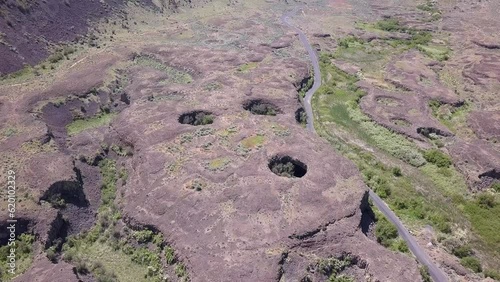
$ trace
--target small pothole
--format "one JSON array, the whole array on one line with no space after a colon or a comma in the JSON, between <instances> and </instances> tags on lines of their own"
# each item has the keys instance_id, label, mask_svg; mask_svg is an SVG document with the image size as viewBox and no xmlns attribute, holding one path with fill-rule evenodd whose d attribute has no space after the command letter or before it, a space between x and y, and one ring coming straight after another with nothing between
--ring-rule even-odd
<instances>
[{"instance_id":1,"label":"small pothole","mask_svg":"<svg viewBox=\"0 0 500 282\"><path fill-rule=\"evenodd\" d=\"M256 99L247 101L243 104L243 108L248 111L249 111L253 114L258 115L267 115L274 116L279 113L281 112L279 108L279 107L268 101L261 99Z\"/></svg>"},{"instance_id":2,"label":"small pothole","mask_svg":"<svg viewBox=\"0 0 500 282\"><path fill-rule=\"evenodd\" d=\"M300 107L302 108L297 109L295 113L295 118L297 122L297 123L302 124L306 124L307 122L307 114L304 109L304 108Z\"/></svg>"},{"instance_id":3,"label":"small pothole","mask_svg":"<svg viewBox=\"0 0 500 282\"><path fill-rule=\"evenodd\" d=\"M271 158L268 166L271 171L275 174L279 176L287 177L292 178L300 178L304 176L307 172L307 165L300 161L289 156L282 156L278 155Z\"/></svg>"},{"instance_id":4,"label":"small pothole","mask_svg":"<svg viewBox=\"0 0 500 282\"><path fill-rule=\"evenodd\" d=\"M205 111L193 111L191 112L185 113L180 116L178 120L180 124L189 124L195 126L203 125L212 124L214 120L214 116L211 112Z\"/></svg>"}]
</instances>

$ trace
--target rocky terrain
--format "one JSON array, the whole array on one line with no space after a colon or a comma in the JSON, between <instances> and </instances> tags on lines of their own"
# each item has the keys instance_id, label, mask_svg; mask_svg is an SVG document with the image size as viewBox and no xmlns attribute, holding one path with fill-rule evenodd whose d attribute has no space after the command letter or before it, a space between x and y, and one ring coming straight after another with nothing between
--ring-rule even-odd
<instances>
[{"instance_id":1,"label":"rocky terrain","mask_svg":"<svg viewBox=\"0 0 500 282\"><path fill-rule=\"evenodd\" d=\"M312 101L319 137L305 130L301 113L301 95L310 83L310 63L295 33L281 23L279 17L299 4L291 1L0 1L0 74L6 74L0 82L0 153L2 176L10 169L16 173L19 258L17 275L8 275L4 263L0 271L1 279L17 281L431 281L391 226L384 227L384 219L368 202L368 188L372 188L395 210L438 266L445 270L451 281L475 281L499 279L493 270L500 264L498 236L482 225L484 220L495 226L500 168L498 113L499 48L494 27L500 25L493 11L499 7L494 1L447 1L395 4L391 1L308 1L294 21L308 36L321 57L324 86ZM0 215L0 243L3 257L7 241L7 212ZM381 140L404 140L388 148L372 131L391 133ZM334 114L342 111L341 99L349 99L347 113L339 121ZM7 205L6 191L2 191L2 212ZM350 123L355 108L363 116ZM405 143L403 156L395 149ZM416 207L435 212L428 216ZM379 176L367 169L379 169Z\"/></svg>"}]
</instances>

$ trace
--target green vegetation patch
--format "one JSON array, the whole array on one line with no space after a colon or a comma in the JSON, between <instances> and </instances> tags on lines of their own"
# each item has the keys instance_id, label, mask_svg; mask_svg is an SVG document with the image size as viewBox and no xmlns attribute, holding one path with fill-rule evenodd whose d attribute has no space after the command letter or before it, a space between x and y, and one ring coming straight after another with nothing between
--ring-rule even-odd
<instances>
[{"instance_id":1,"label":"green vegetation patch","mask_svg":"<svg viewBox=\"0 0 500 282\"><path fill-rule=\"evenodd\" d=\"M404 137L374 122L362 112L358 104L360 99L365 93L356 86L357 77L347 74L330 63L330 56L322 53L320 61L324 83L312 99L315 106L315 113L321 123L335 123L355 134L360 138L371 144L416 167L424 165L426 162L416 145Z\"/></svg>"},{"instance_id":2,"label":"green vegetation patch","mask_svg":"<svg viewBox=\"0 0 500 282\"><path fill-rule=\"evenodd\" d=\"M437 100L429 100L429 106L431 109L434 116L444 125L451 131L455 133L459 133L461 131L467 131L463 129L468 129L467 120L468 115L472 109L471 103L466 102L462 105L458 107L452 106L453 105L444 104ZM442 75L440 79L443 79Z\"/></svg>"},{"instance_id":3,"label":"green vegetation patch","mask_svg":"<svg viewBox=\"0 0 500 282\"><path fill-rule=\"evenodd\" d=\"M175 262L175 254L172 249L164 244L164 240L162 235L146 228L138 230L131 230L127 228L117 228L121 215L115 203L116 185L119 178L123 177L123 173L118 169L115 161L108 159L104 159L99 164L102 179L101 194L101 205L99 209L97 223L92 229L76 236L70 236L62 248L64 260L74 265L77 273L84 274L90 273L99 281L151 281L158 282L163 281L163 265L162 260L164 252L169 254L170 258L167 262L170 264ZM53 250L49 249L47 255L54 258Z\"/></svg>"},{"instance_id":4,"label":"green vegetation patch","mask_svg":"<svg viewBox=\"0 0 500 282\"><path fill-rule=\"evenodd\" d=\"M436 165L437 167L444 168L448 168L452 163L451 158L449 157L444 153L437 149L430 149L424 153L424 156L425 160Z\"/></svg>"},{"instance_id":5,"label":"green vegetation patch","mask_svg":"<svg viewBox=\"0 0 500 282\"><path fill-rule=\"evenodd\" d=\"M463 257L460 261L460 262L463 266L468 268L477 273L482 271L482 269L480 261L476 258L471 256L466 256L468 257Z\"/></svg>"},{"instance_id":6,"label":"green vegetation patch","mask_svg":"<svg viewBox=\"0 0 500 282\"><path fill-rule=\"evenodd\" d=\"M75 120L66 126L68 135L70 136L75 135L81 132L89 129L96 128L103 126L109 125L113 119L117 115L114 113L104 113L98 116L86 119L81 119Z\"/></svg>"},{"instance_id":7,"label":"green vegetation patch","mask_svg":"<svg viewBox=\"0 0 500 282\"><path fill-rule=\"evenodd\" d=\"M450 53L451 52L449 48L445 46L437 45L431 45L427 46L423 45L419 45L418 44L417 49L431 58L436 59L434 60L444 61L449 59Z\"/></svg>"},{"instance_id":8,"label":"green vegetation patch","mask_svg":"<svg viewBox=\"0 0 500 282\"><path fill-rule=\"evenodd\" d=\"M265 136L261 135L257 135L249 137L248 137L242 140L241 143L242 146L247 149L253 149L259 147L261 147L263 143L264 143L266 139Z\"/></svg>"},{"instance_id":9,"label":"green vegetation patch","mask_svg":"<svg viewBox=\"0 0 500 282\"><path fill-rule=\"evenodd\" d=\"M338 47L334 54L335 58L353 62L361 62L365 63L374 62L383 59L387 55L385 50L380 49L375 43L367 42L357 37L352 36L348 36L339 40Z\"/></svg>"},{"instance_id":10,"label":"green vegetation patch","mask_svg":"<svg viewBox=\"0 0 500 282\"><path fill-rule=\"evenodd\" d=\"M33 245L35 240L35 236L31 234L25 233L18 236L14 242L13 246L5 245L0 247L0 262L2 266L0 269L0 281L8 281L18 275L26 271L30 266L33 260ZM9 268L7 267L10 262L8 256L11 255L10 251L11 247L16 249L15 255L16 257L16 267L15 274L8 272Z\"/></svg>"},{"instance_id":11,"label":"green vegetation patch","mask_svg":"<svg viewBox=\"0 0 500 282\"><path fill-rule=\"evenodd\" d=\"M207 169L211 170L212 171L222 171L228 166L231 161L229 158L225 157L220 157L222 158L217 158L207 163Z\"/></svg>"},{"instance_id":12,"label":"green vegetation patch","mask_svg":"<svg viewBox=\"0 0 500 282\"><path fill-rule=\"evenodd\" d=\"M302 82L299 91L299 96L300 98L304 98L308 90L309 91L311 89L314 83L314 77L315 76L311 75L309 77Z\"/></svg>"},{"instance_id":13,"label":"green vegetation patch","mask_svg":"<svg viewBox=\"0 0 500 282\"><path fill-rule=\"evenodd\" d=\"M258 65L258 63L254 62L248 62L250 63L246 63L238 67L237 71L239 72L246 73L253 69L255 69Z\"/></svg>"},{"instance_id":14,"label":"green vegetation patch","mask_svg":"<svg viewBox=\"0 0 500 282\"><path fill-rule=\"evenodd\" d=\"M380 244L394 251L405 253L409 253L408 247L405 241L401 238L399 236L396 226L390 222L382 215L380 211L375 210L375 217L376 223L374 232L377 240Z\"/></svg>"},{"instance_id":15,"label":"green vegetation patch","mask_svg":"<svg viewBox=\"0 0 500 282\"><path fill-rule=\"evenodd\" d=\"M139 55L134 58L134 62L139 65L148 67L164 72L168 76L170 81L175 83L184 84L190 84L193 80L192 76L188 73L169 66L165 64L160 60L152 56L144 55Z\"/></svg>"},{"instance_id":16,"label":"green vegetation patch","mask_svg":"<svg viewBox=\"0 0 500 282\"><path fill-rule=\"evenodd\" d=\"M348 255L340 258L331 257L333 258L321 259L316 263L316 269L322 274L328 276L328 282L353 282L355 281L353 277L340 273L352 265L354 260Z\"/></svg>"}]
</instances>

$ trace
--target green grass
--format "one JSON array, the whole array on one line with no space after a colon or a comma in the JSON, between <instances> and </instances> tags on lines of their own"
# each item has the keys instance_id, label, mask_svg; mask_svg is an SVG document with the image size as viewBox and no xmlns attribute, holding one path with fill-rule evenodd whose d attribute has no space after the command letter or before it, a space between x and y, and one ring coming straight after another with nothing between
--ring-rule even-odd
<instances>
[{"instance_id":1,"label":"green grass","mask_svg":"<svg viewBox=\"0 0 500 282\"><path fill-rule=\"evenodd\" d=\"M96 117L94 117L86 119L81 119L75 120L69 124L67 126L67 132L69 136L72 136L86 130L103 126L110 124L113 119L116 115L115 113L109 113L105 114L102 114Z\"/></svg>"},{"instance_id":2,"label":"green grass","mask_svg":"<svg viewBox=\"0 0 500 282\"><path fill-rule=\"evenodd\" d=\"M426 161L415 144L404 137L386 128L375 123L367 116L361 112L358 103L359 99L365 94L354 84L359 80L354 76L350 75L342 71L330 63L329 55L322 54L320 62L324 82L313 98L313 102L318 115L323 123L334 123L339 125L367 142L416 167L424 165Z\"/></svg>"},{"instance_id":3,"label":"green grass","mask_svg":"<svg viewBox=\"0 0 500 282\"><path fill-rule=\"evenodd\" d=\"M67 250L65 253L72 252L74 256L82 257L91 264L92 263L100 263L106 271L117 276L117 281L124 282L130 282L143 281L147 274L147 268L137 263L133 262L129 256L120 250L116 250L107 244L98 242L91 243L84 243L71 250Z\"/></svg>"},{"instance_id":4,"label":"green grass","mask_svg":"<svg viewBox=\"0 0 500 282\"><path fill-rule=\"evenodd\" d=\"M264 143L266 139L265 136L260 135L256 135L254 136L248 137L242 140L241 143L242 146L247 149L251 149L259 147Z\"/></svg>"},{"instance_id":5,"label":"green grass","mask_svg":"<svg viewBox=\"0 0 500 282\"><path fill-rule=\"evenodd\" d=\"M246 63L238 67L237 71L239 72L246 73L253 69L254 69L259 65L255 62L248 62L250 63Z\"/></svg>"},{"instance_id":6,"label":"green grass","mask_svg":"<svg viewBox=\"0 0 500 282\"><path fill-rule=\"evenodd\" d=\"M224 170L226 166L230 163L230 159L226 157L220 157L222 158L217 158L212 160L208 163L207 168L212 171L217 171Z\"/></svg>"},{"instance_id":7,"label":"green grass","mask_svg":"<svg viewBox=\"0 0 500 282\"><path fill-rule=\"evenodd\" d=\"M498 204L499 200L497 194L496 199L497 204L493 207L480 206L475 200L468 200L456 201L460 206L469 219L470 222L475 233L479 234L485 250L490 251L497 256L500 257L500 249L497 247L500 246L500 233L497 231L500 230L500 220L498 215L500 214L500 204Z\"/></svg>"},{"instance_id":8,"label":"green grass","mask_svg":"<svg viewBox=\"0 0 500 282\"><path fill-rule=\"evenodd\" d=\"M448 47L439 45L431 45L427 46L423 45L419 45L418 44L417 49L428 56L436 60L443 61L447 60L449 59L451 50Z\"/></svg>"},{"instance_id":9,"label":"green grass","mask_svg":"<svg viewBox=\"0 0 500 282\"><path fill-rule=\"evenodd\" d=\"M454 107L450 105L444 104L436 100L430 100L429 105L433 114L437 119L451 131L454 133L458 133L459 131L463 131L468 128L467 121L468 115L472 109L471 103L465 102L461 107Z\"/></svg>"}]
</instances>

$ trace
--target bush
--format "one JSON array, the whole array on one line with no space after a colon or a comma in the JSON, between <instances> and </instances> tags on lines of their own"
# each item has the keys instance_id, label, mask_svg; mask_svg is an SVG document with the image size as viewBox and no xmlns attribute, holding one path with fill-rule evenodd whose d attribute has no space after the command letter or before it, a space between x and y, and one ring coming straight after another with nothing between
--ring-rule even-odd
<instances>
[{"instance_id":1,"label":"bush","mask_svg":"<svg viewBox=\"0 0 500 282\"><path fill-rule=\"evenodd\" d=\"M498 281L500 281L500 272L490 269L488 269L484 271L485 278L486 277L488 277Z\"/></svg>"},{"instance_id":2,"label":"bush","mask_svg":"<svg viewBox=\"0 0 500 282\"><path fill-rule=\"evenodd\" d=\"M168 245L165 249L165 257L167 264L172 265L175 261L175 253L173 248L169 246Z\"/></svg>"},{"instance_id":3,"label":"bush","mask_svg":"<svg viewBox=\"0 0 500 282\"><path fill-rule=\"evenodd\" d=\"M392 18L388 19L382 20L376 23L376 28L380 29L381 30L392 32L400 31L404 31L404 29L400 24L398 19L395 19Z\"/></svg>"},{"instance_id":4,"label":"bush","mask_svg":"<svg viewBox=\"0 0 500 282\"><path fill-rule=\"evenodd\" d=\"M399 240L394 240L392 246L391 244L391 249L395 251L398 251L404 253L409 253L409 249L407 244L406 243L403 239L397 239Z\"/></svg>"},{"instance_id":5,"label":"bush","mask_svg":"<svg viewBox=\"0 0 500 282\"><path fill-rule=\"evenodd\" d=\"M137 241L139 243L147 243L151 241L153 237L153 233L151 230L147 229L139 231L135 231L133 234L133 236Z\"/></svg>"},{"instance_id":6,"label":"bush","mask_svg":"<svg viewBox=\"0 0 500 282\"><path fill-rule=\"evenodd\" d=\"M477 198L477 202L480 207L486 209L493 208L497 205L496 204L495 196L491 194L484 192L486 193L481 193Z\"/></svg>"},{"instance_id":7,"label":"bush","mask_svg":"<svg viewBox=\"0 0 500 282\"><path fill-rule=\"evenodd\" d=\"M425 152L424 155L425 160L436 165L437 166L441 168L445 167L449 167L452 163L451 159L445 154L439 150L435 149L432 149Z\"/></svg>"},{"instance_id":8,"label":"bush","mask_svg":"<svg viewBox=\"0 0 500 282\"><path fill-rule=\"evenodd\" d=\"M464 267L468 268L477 273L481 272L482 270L481 264L479 260L477 258L469 256L465 257L463 257L460 261L460 262Z\"/></svg>"},{"instance_id":9,"label":"bush","mask_svg":"<svg viewBox=\"0 0 500 282\"><path fill-rule=\"evenodd\" d=\"M174 271L178 278L179 277L186 277L187 275L186 267L183 264L179 263L177 264L176 265Z\"/></svg>"},{"instance_id":10,"label":"bush","mask_svg":"<svg viewBox=\"0 0 500 282\"><path fill-rule=\"evenodd\" d=\"M420 266L420 273L423 281L426 282L431 282L433 281L431 277L430 276L428 269L426 266L422 266L421 268Z\"/></svg>"},{"instance_id":11,"label":"bush","mask_svg":"<svg viewBox=\"0 0 500 282\"><path fill-rule=\"evenodd\" d=\"M402 173L400 168L399 167L395 167L393 168L392 169L392 174L397 177L403 176L402 175Z\"/></svg>"},{"instance_id":12,"label":"bush","mask_svg":"<svg viewBox=\"0 0 500 282\"><path fill-rule=\"evenodd\" d=\"M453 255L457 256L458 258L462 258L470 256L472 253L472 252L471 248L467 245L463 245L457 247L452 250Z\"/></svg>"},{"instance_id":13,"label":"bush","mask_svg":"<svg viewBox=\"0 0 500 282\"><path fill-rule=\"evenodd\" d=\"M49 260L54 263L57 262L57 254L55 250L55 247L50 247L50 248L46 250L46 255Z\"/></svg>"},{"instance_id":14,"label":"bush","mask_svg":"<svg viewBox=\"0 0 500 282\"><path fill-rule=\"evenodd\" d=\"M392 243L393 239L394 239L398 237L398 232L395 226L384 218L381 218L377 223L375 229L375 235L379 243L386 247L389 247Z\"/></svg>"},{"instance_id":15,"label":"bush","mask_svg":"<svg viewBox=\"0 0 500 282\"><path fill-rule=\"evenodd\" d=\"M496 192L500 192L500 182L497 182L491 185L491 189L495 191Z\"/></svg>"},{"instance_id":16,"label":"bush","mask_svg":"<svg viewBox=\"0 0 500 282\"><path fill-rule=\"evenodd\" d=\"M60 52L56 52L58 53L55 53L48 58L49 62L54 64L60 61L64 58L64 55Z\"/></svg>"}]
</instances>

